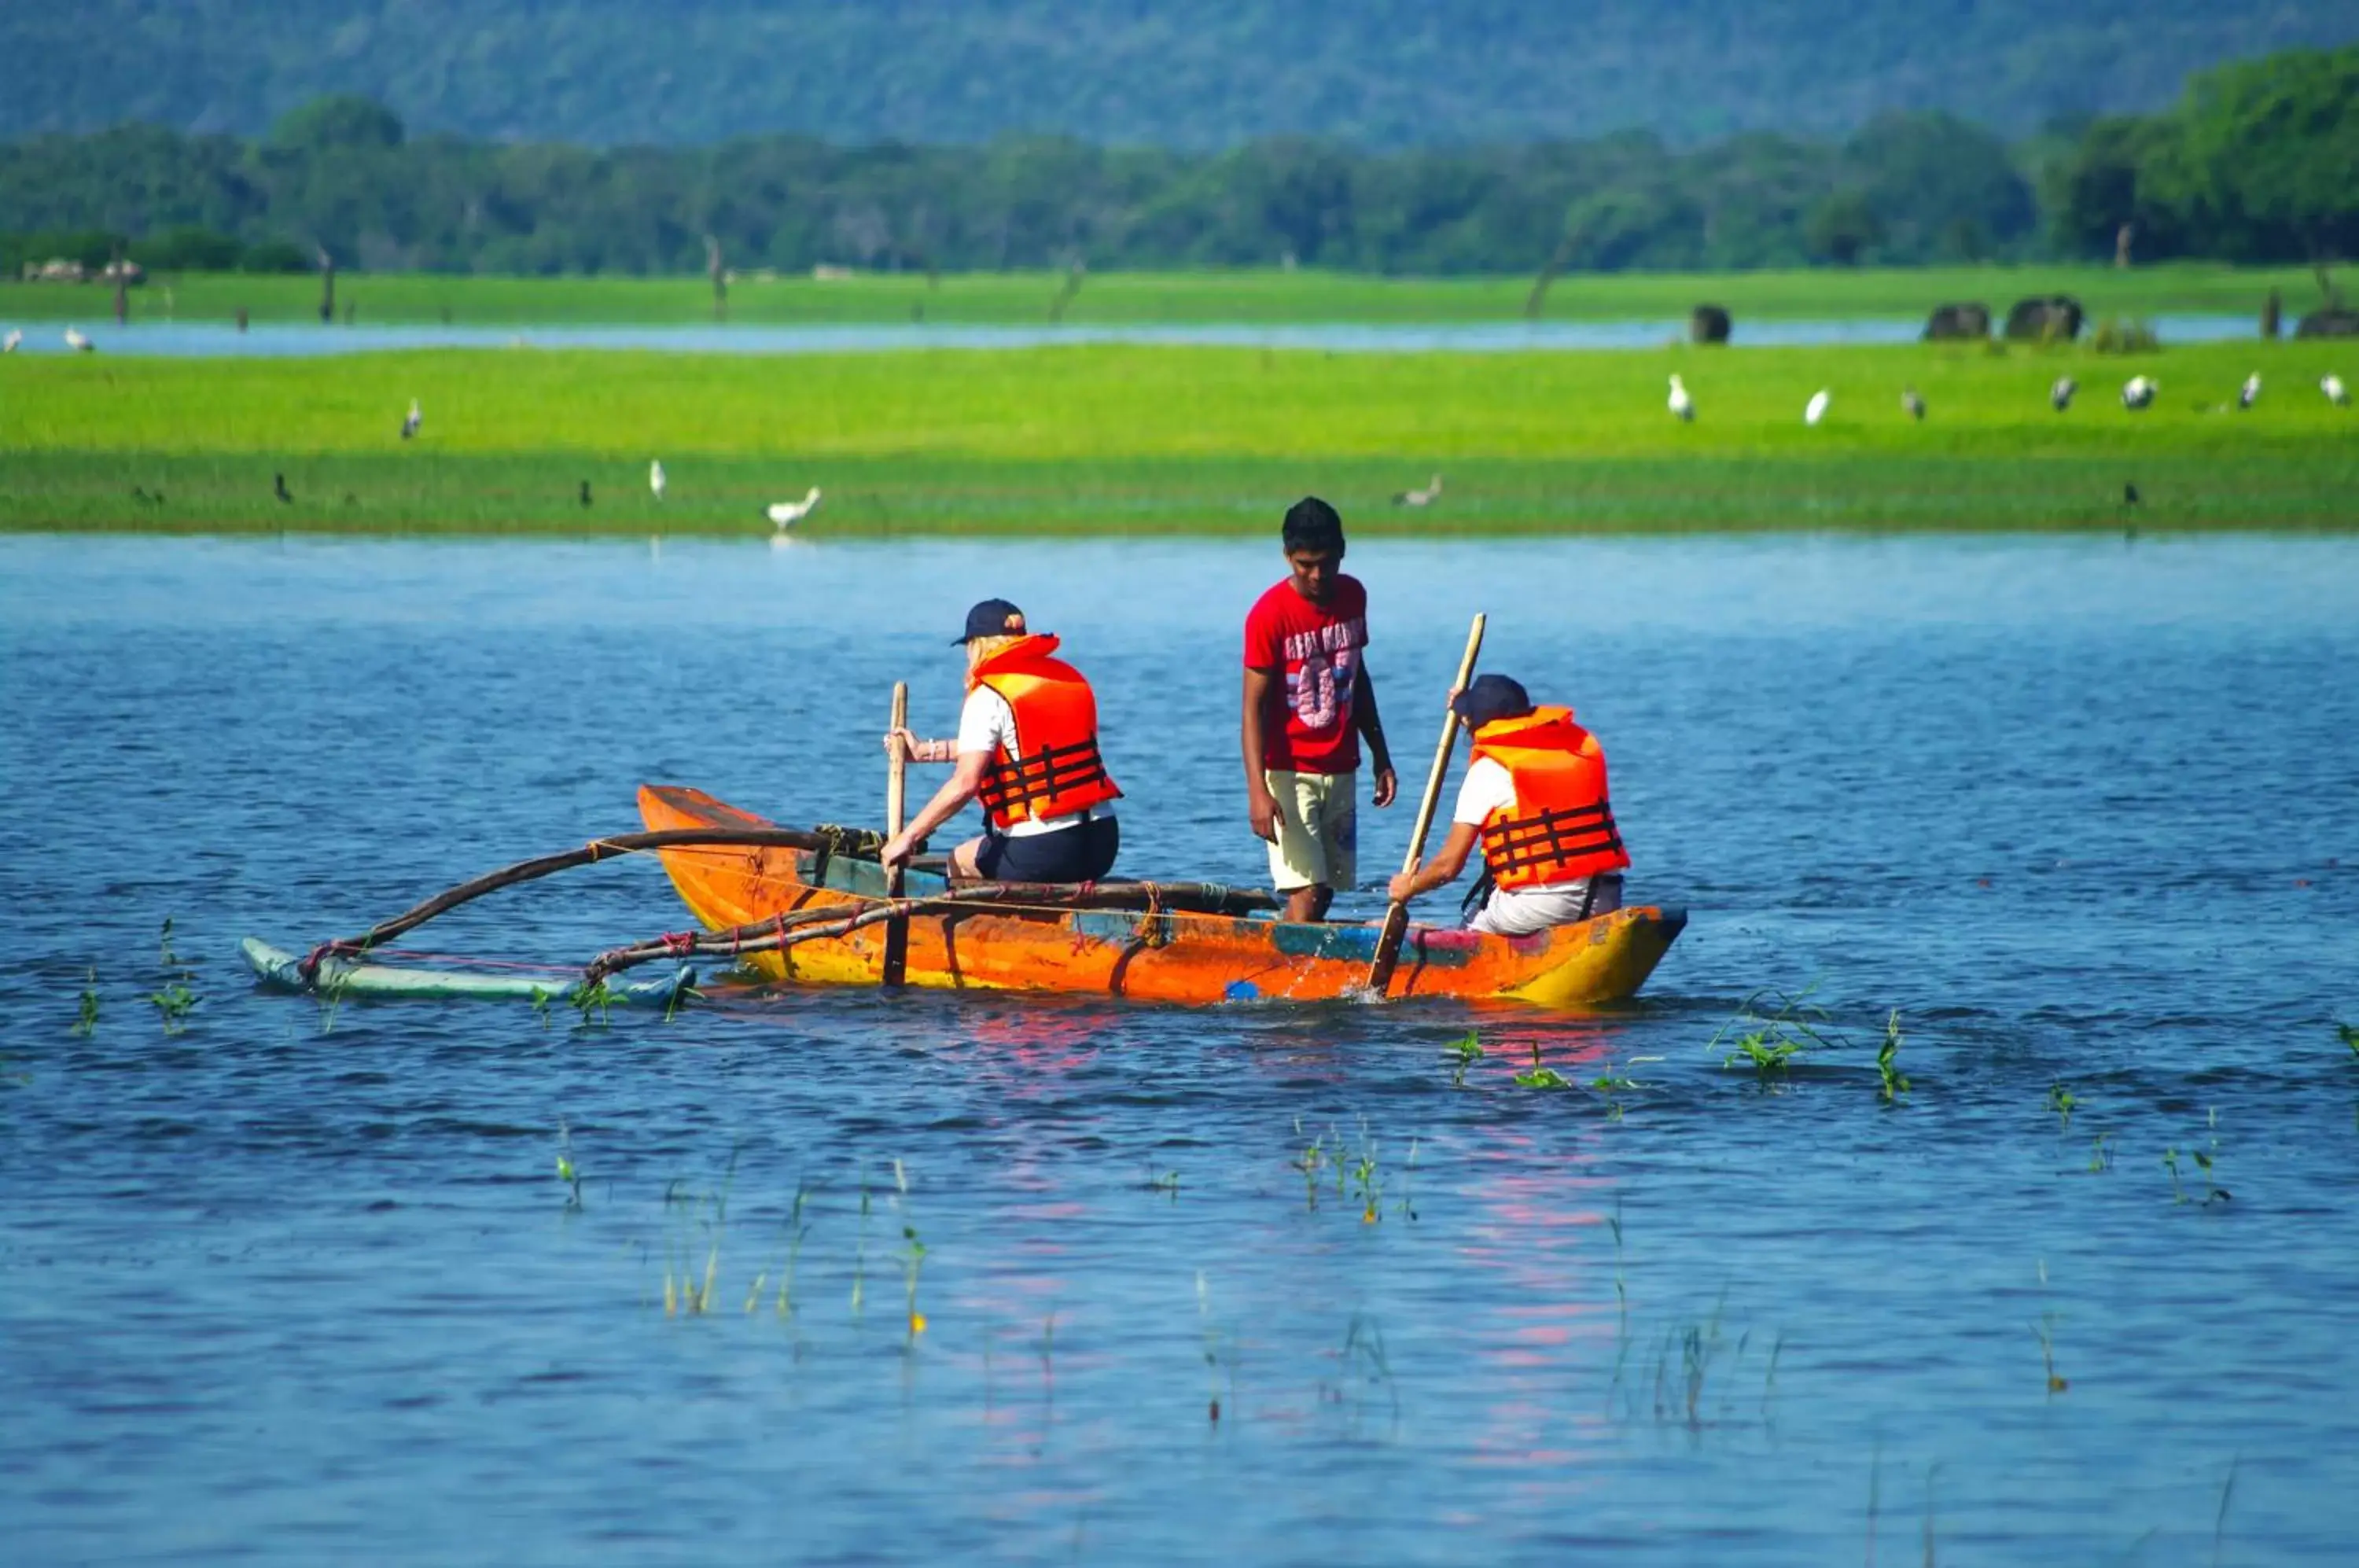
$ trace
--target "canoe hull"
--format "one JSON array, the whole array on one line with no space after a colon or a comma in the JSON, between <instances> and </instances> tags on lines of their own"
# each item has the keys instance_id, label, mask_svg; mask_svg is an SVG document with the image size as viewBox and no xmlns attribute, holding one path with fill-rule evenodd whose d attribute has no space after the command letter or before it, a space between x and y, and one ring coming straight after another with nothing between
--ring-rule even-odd
<instances>
[{"instance_id":1,"label":"canoe hull","mask_svg":"<svg viewBox=\"0 0 2359 1568\"><path fill-rule=\"evenodd\" d=\"M906 982L914 986L1092 994L1174 1003L1334 1000L1362 994L1377 931L1372 925L1305 924L1180 911L994 909L915 916L908 923ZM1686 923L1684 911L1639 906L1526 939L1411 927L1389 995L1497 999L1556 1008L1582 1008L1624 1000L1636 994ZM661 851L667 871L692 915L708 929L723 930L817 906L861 906L884 896L883 874L875 864L778 848L694 848ZM744 962L773 980L807 985L877 985L885 963L886 928L880 923L843 936L804 942L785 952L746 954ZM649 829L774 825L692 789L644 785L638 803ZM942 877L908 872L908 891L916 897L945 890Z\"/></svg>"}]
</instances>

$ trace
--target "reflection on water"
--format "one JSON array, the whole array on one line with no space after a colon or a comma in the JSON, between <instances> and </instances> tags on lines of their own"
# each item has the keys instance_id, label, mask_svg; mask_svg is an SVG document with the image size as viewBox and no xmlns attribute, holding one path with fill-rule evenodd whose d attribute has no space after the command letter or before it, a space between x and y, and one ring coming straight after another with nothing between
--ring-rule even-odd
<instances>
[{"instance_id":1,"label":"reflection on water","mask_svg":"<svg viewBox=\"0 0 2359 1568\"><path fill-rule=\"evenodd\" d=\"M2359 546L2347 539L1367 541L1351 558L1372 593L1370 661L1397 749L1423 747L1473 610L1491 613L1488 663L1577 708L1611 750L1636 891L1697 912L1640 1004L1585 1019L1448 1005L1172 1010L1006 996L715 990L677 1020L440 1005L315 1006L252 991L233 943L344 931L490 866L625 826L639 779L687 780L791 822L873 820L889 685L940 719L959 696L947 629L975 597L1016 598L1099 682L1133 871L1256 880L1234 765L1237 623L1280 566L1271 543L432 543L0 539L0 763L19 805L0 828L11 918L0 927L0 1512L24 1561L500 1557L523 1562L737 1556L1816 1563L1865 1553L2059 1563L2212 1561L2342 1560L2359 1444L2351 1171L2359 1083L2332 1024L2357 1015ZM682 923L651 865L592 867L462 910L414 939L441 952L564 960ZM1764 1079L1704 1047L1745 996L1814 987L1842 1043ZM201 1001L173 1035L155 1005L164 916ZM1897 1007L1911 1093L1886 1105L1873 1052ZM1370 865L1398 859L1409 827L1406 809L1363 814ZM1474 1029L1484 1051L1455 1083L1450 1045Z\"/></svg>"},{"instance_id":2,"label":"reflection on water","mask_svg":"<svg viewBox=\"0 0 2359 1568\"><path fill-rule=\"evenodd\" d=\"M1463 323L1365 323L1003 326L896 324L470 327L423 323L375 326L255 325L244 332L223 323L144 321L86 328L101 352L173 357L300 357L429 348L605 349L708 354L791 354L955 349L1005 349L1100 343L1293 349L1345 353L1493 352L1653 348L1687 340L1686 321L1665 320ZM1740 321L1731 341L1735 347L1917 342L1923 323L1912 319ZM2167 343L2250 338L2254 322L2245 315L2185 314L2157 317L2152 324ZM23 352L68 354L60 326L28 327Z\"/></svg>"}]
</instances>

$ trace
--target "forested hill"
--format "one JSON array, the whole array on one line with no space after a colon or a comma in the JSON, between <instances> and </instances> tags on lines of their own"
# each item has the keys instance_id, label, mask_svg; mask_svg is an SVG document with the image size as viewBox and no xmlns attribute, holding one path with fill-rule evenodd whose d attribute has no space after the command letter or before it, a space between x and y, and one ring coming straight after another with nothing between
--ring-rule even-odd
<instances>
[{"instance_id":1,"label":"forested hill","mask_svg":"<svg viewBox=\"0 0 2359 1568\"><path fill-rule=\"evenodd\" d=\"M1211 148L1272 135L1302 134L1368 147L1523 142L1642 128L1689 144L1746 129L1846 135L1885 110L1940 110L2015 135L2061 118L2158 108L2193 70L2289 46L2359 40L2354 0L23 0L0 5L0 136L145 122L187 130L256 135L290 108L329 93L359 93L388 105L417 134L582 144L695 143L786 130L841 142L973 143L1009 131L1057 133L1096 144Z\"/></svg>"}]
</instances>

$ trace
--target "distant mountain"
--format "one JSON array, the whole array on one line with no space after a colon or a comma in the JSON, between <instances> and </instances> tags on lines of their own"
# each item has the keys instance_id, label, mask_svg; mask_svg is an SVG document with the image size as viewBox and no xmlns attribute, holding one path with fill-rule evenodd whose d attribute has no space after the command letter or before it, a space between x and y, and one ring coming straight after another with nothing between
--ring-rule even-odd
<instances>
[{"instance_id":1,"label":"distant mountain","mask_svg":"<svg viewBox=\"0 0 2359 1568\"><path fill-rule=\"evenodd\" d=\"M1582 137L1636 127L1687 144L1755 128L1817 136L1848 134L1883 110L1943 110L2012 135L2061 119L2162 106L2192 70L2291 46L2359 40L2355 0L10 0L0 5L0 137L142 121L189 130L258 134L287 110L328 93L363 93L396 109L413 134L588 144L700 143L787 130L842 142L975 143L1009 132L1055 132L1102 144L1215 147L1268 135L1305 134L1379 147Z\"/></svg>"}]
</instances>

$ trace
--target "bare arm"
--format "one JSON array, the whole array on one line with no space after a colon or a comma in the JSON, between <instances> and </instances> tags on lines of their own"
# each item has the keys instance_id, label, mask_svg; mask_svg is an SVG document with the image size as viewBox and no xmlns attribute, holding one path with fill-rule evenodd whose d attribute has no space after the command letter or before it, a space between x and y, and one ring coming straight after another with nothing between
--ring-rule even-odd
<instances>
[{"instance_id":1,"label":"bare arm","mask_svg":"<svg viewBox=\"0 0 2359 1568\"><path fill-rule=\"evenodd\" d=\"M1462 873L1478 840L1480 830L1475 824L1453 822L1444 842L1428 860L1414 872L1396 876L1389 884L1388 893L1394 902L1407 903L1417 895L1449 884Z\"/></svg>"},{"instance_id":2,"label":"bare arm","mask_svg":"<svg viewBox=\"0 0 2359 1568\"><path fill-rule=\"evenodd\" d=\"M1265 776L1266 740L1264 727L1273 672L1248 668L1244 671L1241 746L1247 787L1249 821L1256 836L1275 842L1277 804L1267 787Z\"/></svg>"},{"instance_id":3,"label":"bare arm","mask_svg":"<svg viewBox=\"0 0 2359 1568\"><path fill-rule=\"evenodd\" d=\"M1397 781L1383 731L1372 678L1364 662L1360 670L1353 703L1354 725L1367 745L1375 772L1374 804L1380 808L1391 805L1397 792Z\"/></svg>"},{"instance_id":4,"label":"bare arm","mask_svg":"<svg viewBox=\"0 0 2359 1568\"><path fill-rule=\"evenodd\" d=\"M958 754L954 771L911 822L882 850L881 860L887 866L908 859L914 852L915 845L966 806L975 797L993 760L991 752L971 751Z\"/></svg>"}]
</instances>

